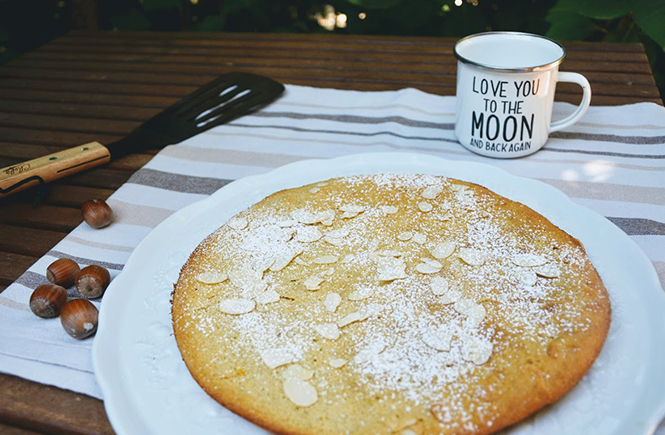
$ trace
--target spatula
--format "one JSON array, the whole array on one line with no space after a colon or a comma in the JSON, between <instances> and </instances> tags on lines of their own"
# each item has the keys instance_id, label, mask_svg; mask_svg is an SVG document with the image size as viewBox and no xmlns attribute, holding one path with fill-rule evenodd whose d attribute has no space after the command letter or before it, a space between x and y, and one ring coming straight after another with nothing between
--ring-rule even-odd
<instances>
[{"instance_id":1,"label":"spatula","mask_svg":"<svg viewBox=\"0 0 665 435\"><path fill-rule=\"evenodd\" d=\"M159 148L182 141L206 130L258 110L273 101L283 93L284 86L269 78L247 73L233 72L221 76L205 85L136 128L127 137L105 146L98 142L92 142L11 166L0 169L0 197L40 184L46 183L105 163L128 154L148 149Z\"/></svg>"}]
</instances>

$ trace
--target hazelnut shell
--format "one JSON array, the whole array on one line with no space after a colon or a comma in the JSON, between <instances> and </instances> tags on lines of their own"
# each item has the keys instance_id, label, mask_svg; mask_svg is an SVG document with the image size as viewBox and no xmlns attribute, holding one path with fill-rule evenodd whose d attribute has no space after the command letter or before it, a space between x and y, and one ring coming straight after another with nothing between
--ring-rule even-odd
<instances>
[{"instance_id":1,"label":"hazelnut shell","mask_svg":"<svg viewBox=\"0 0 665 435\"><path fill-rule=\"evenodd\" d=\"M105 268L98 265L91 265L81 269L76 278L76 286L80 294L89 299L101 297L110 283L110 272Z\"/></svg>"},{"instance_id":2,"label":"hazelnut shell","mask_svg":"<svg viewBox=\"0 0 665 435\"><path fill-rule=\"evenodd\" d=\"M79 339L83 339L95 334L98 323L98 310L92 303L85 299L74 299L67 302L62 308L60 315L60 319L63 327L68 334L74 338Z\"/></svg>"},{"instance_id":3,"label":"hazelnut shell","mask_svg":"<svg viewBox=\"0 0 665 435\"><path fill-rule=\"evenodd\" d=\"M112 210L108 204L104 200L93 199L84 203L81 210L83 218L87 224L96 229L102 228L108 225L113 221L114 215Z\"/></svg>"},{"instance_id":4,"label":"hazelnut shell","mask_svg":"<svg viewBox=\"0 0 665 435\"><path fill-rule=\"evenodd\" d=\"M61 258L50 264L47 268L46 277L51 283L65 287L70 287L74 284L76 277L80 270L79 265L73 260L66 258Z\"/></svg>"},{"instance_id":5,"label":"hazelnut shell","mask_svg":"<svg viewBox=\"0 0 665 435\"><path fill-rule=\"evenodd\" d=\"M56 318L60 313L67 300L67 291L61 286L53 284L44 284L37 287L31 295L29 304L32 311L35 315L44 318Z\"/></svg>"}]
</instances>

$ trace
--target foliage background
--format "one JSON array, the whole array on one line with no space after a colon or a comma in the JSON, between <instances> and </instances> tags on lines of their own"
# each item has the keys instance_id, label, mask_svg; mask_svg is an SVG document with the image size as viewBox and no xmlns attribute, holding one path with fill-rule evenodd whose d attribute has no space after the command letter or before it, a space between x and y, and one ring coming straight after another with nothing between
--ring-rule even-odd
<instances>
[{"instance_id":1,"label":"foliage background","mask_svg":"<svg viewBox=\"0 0 665 435\"><path fill-rule=\"evenodd\" d=\"M304 33L334 33L456 37L489 30L514 30L546 35L558 40L571 40L644 43L662 97L665 96L665 0L0 0L0 64L42 44L76 27L122 30L273 32Z\"/></svg>"}]
</instances>

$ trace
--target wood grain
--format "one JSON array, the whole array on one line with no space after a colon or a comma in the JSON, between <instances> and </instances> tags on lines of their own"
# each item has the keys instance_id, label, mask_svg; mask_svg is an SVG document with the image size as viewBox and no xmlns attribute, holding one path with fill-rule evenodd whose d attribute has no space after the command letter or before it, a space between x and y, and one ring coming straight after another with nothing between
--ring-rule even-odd
<instances>
[{"instance_id":1,"label":"wood grain","mask_svg":"<svg viewBox=\"0 0 665 435\"><path fill-rule=\"evenodd\" d=\"M222 73L241 70L267 75L285 83L365 91L390 90L412 87L440 95L454 95L457 65L452 53L455 40L436 38L328 35L159 33L75 31L53 41L0 68L0 165L32 159L80 144L95 141L106 144L120 139L136 126ZM151 150L132 155L50 185L41 205L32 207L37 192L28 191L0 200L0 292L81 222L80 206L87 199L108 197L158 151ZM56 434L113 434L100 401L83 395L0 374L0 433L13 435ZM643 48L640 44L564 43L568 53L561 70L582 72L591 82L594 105L615 105L647 101L662 104ZM561 84L557 90L556 100L577 103L582 94L575 85Z\"/></svg>"}]
</instances>

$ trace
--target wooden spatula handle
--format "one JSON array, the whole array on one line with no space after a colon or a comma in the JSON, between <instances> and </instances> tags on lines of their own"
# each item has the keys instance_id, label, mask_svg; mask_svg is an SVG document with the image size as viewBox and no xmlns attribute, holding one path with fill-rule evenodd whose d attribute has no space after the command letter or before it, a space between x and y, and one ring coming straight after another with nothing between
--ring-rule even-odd
<instances>
[{"instance_id":1,"label":"wooden spatula handle","mask_svg":"<svg viewBox=\"0 0 665 435\"><path fill-rule=\"evenodd\" d=\"M106 163L110 160L110 153L108 149L98 142L92 142L82 145L0 169L0 198L36 185L42 182L47 183L66 176Z\"/></svg>"}]
</instances>

